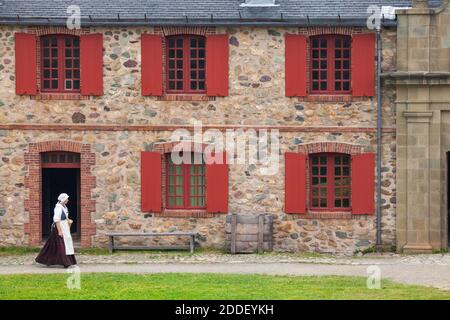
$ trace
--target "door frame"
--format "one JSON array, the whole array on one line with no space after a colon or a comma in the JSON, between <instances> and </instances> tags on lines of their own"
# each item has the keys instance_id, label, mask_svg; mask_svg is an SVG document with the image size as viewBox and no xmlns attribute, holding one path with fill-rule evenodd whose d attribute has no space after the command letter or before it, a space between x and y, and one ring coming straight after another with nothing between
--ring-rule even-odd
<instances>
[{"instance_id":1,"label":"door frame","mask_svg":"<svg viewBox=\"0 0 450 320\"><path fill-rule=\"evenodd\" d=\"M71 152L80 154L80 193L81 239L80 243L82 247L90 247L92 244L92 238L96 233L96 224L92 222L92 214L96 209L96 203L92 196L93 191L96 186L96 178L92 174L92 168L95 164L96 160L96 154L92 152L90 144L83 144L75 141L59 140L54 141L48 141L33 143L29 143L28 150L24 155L24 161L28 170L25 179L25 190L28 191L28 196L24 200L24 204L25 210L28 214L28 220L24 225L24 231L30 246L37 246L41 245L42 231L42 212L41 193L42 182L41 154L52 151L67 152Z\"/></svg>"}]
</instances>

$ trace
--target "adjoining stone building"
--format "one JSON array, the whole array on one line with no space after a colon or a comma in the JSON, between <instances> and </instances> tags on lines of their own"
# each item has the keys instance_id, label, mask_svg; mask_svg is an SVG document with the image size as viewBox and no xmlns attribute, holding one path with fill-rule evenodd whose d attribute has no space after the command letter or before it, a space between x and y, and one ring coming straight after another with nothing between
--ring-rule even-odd
<instances>
[{"instance_id":1,"label":"adjoining stone building","mask_svg":"<svg viewBox=\"0 0 450 320\"><path fill-rule=\"evenodd\" d=\"M181 1L153 1L151 7L135 7L120 1L91 1L89 5L81 5L81 29L66 29L67 9L61 1L4 0L0 6L0 246L38 246L47 235L56 193L64 191L72 195L70 211L75 217L74 233L81 246L106 246L107 231L197 231L199 246L223 248L225 244L225 220L228 213L256 214L272 213L274 224L274 251L308 251L350 254L376 245L376 207L381 206L381 245L401 250L405 242L405 210L397 220L396 201L403 201L404 194L396 195L396 107L401 109L405 87L386 82L380 89L382 97L381 202L377 203L376 183L377 129L376 49L375 32L367 29L367 1L342 1L338 2L316 1L309 3L276 0L276 5L262 8L241 6L244 1ZM179 141L173 138L174 130L182 129L191 132L196 121L201 121L204 130L279 130L280 168L276 175L263 175L256 164L202 165L195 167L174 166L166 156ZM392 78L408 70L405 57L404 30L398 38L396 20L382 19L382 72ZM374 4L409 8L410 1L379 0ZM215 141L209 140L199 144L185 143L203 152ZM405 27L405 18L412 10L399 14L399 27ZM423 123L417 120L411 130L420 135ZM403 134L400 130L398 151L401 165ZM444 243L433 240L433 248L443 247ZM443 95L444 87L437 85L434 89ZM417 223L413 221L409 230L417 230ZM428 111L416 120L427 119ZM442 173L429 171L437 178ZM416 52L407 56L416 59Z\"/></svg>"},{"instance_id":2,"label":"adjoining stone building","mask_svg":"<svg viewBox=\"0 0 450 320\"><path fill-rule=\"evenodd\" d=\"M397 120L397 205L396 213L397 225L397 246L407 252L430 252L448 247L449 227L449 161L450 142L449 138L450 120L449 106L450 100L450 9L448 1L444 1L439 7L431 8L426 1L416 1L416 5L413 9L397 11L397 71L386 74L386 84L396 86L397 96L396 104Z\"/></svg>"}]
</instances>

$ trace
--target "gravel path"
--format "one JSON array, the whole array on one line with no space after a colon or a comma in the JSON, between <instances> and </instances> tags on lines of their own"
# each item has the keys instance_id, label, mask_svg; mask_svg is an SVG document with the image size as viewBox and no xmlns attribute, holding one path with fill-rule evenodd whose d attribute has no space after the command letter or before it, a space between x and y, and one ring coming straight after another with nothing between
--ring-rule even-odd
<instances>
[{"instance_id":1,"label":"gravel path","mask_svg":"<svg viewBox=\"0 0 450 320\"><path fill-rule=\"evenodd\" d=\"M164 263L140 264L80 264L80 273L86 273L108 272L117 273L217 273L250 274L289 275L305 276L318 275L367 276L367 265L343 265L296 263L236 263L232 264L228 263L172 263L168 264ZM446 290L450 290L450 266L436 265L418 265L412 264L398 265L383 264L379 266L382 279L388 279L407 284L413 284L430 286ZM69 271L61 268L48 268L43 266L33 265L12 265L10 266L0 266L0 274L34 274L65 273Z\"/></svg>"},{"instance_id":2,"label":"gravel path","mask_svg":"<svg viewBox=\"0 0 450 320\"><path fill-rule=\"evenodd\" d=\"M313 257L291 254L235 255L201 253L191 255L187 254L148 253L117 253L113 255L77 255L81 273L109 272L118 273L165 273L169 272L184 273L227 273L250 274L291 275L332 275L355 276L368 276L368 266L379 266L382 278L389 279L402 283L423 285L450 290L450 254L420 255L400 255L394 254L372 255L361 257L335 257L323 256ZM0 274L31 274L64 273L68 271L61 268L49 268L38 265L34 262L35 254L17 256L6 256L0 257Z\"/></svg>"}]
</instances>

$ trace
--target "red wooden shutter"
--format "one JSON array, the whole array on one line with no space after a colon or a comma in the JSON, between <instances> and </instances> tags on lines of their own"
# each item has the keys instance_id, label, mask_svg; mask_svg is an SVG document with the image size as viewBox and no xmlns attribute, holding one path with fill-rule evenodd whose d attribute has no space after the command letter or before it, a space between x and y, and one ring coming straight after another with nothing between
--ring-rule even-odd
<instances>
[{"instance_id":1,"label":"red wooden shutter","mask_svg":"<svg viewBox=\"0 0 450 320\"><path fill-rule=\"evenodd\" d=\"M21 33L15 33L15 49L16 95L37 95L37 61L36 36L31 34Z\"/></svg>"},{"instance_id":2,"label":"red wooden shutter","mask_svg":"<svg viewBox=\"0 0 450 320\"><path fill-rule=\"evenodd\" d=\"M374 96L375 92L375 33L366 33L364 34L357 34L352 36L352 45L351 60L352 72L351 76L352 80L352 96Z\"/></svg>"},{"instance_id":3,"label":"red wooden shutter","mask_svg":"<svg viewBox=\"0 0 450 320\"><path fill-rule=\"evenodd\" d=\"M102 34L86 34L80 36L80 55L81 77L81 94L84 95L99 96L103 95L103 41Z\"/></svg>"},{"instance_id":4,"label":"red wooden shutter","mask_svg":"<svg viewBox=\"0 0 450 320\"><path fill-rule=\"evenodd\" d=\"M287 152L285 155L285 212L290 213L301 214L306 213L306 156L302 154Z\"/></svg>"},{"instance_id":5,"label":"red wooden shutter","mask_svg":"<svg viewBox=\"0 0 450 320\"><path fill-rule=\"evenodd\" d=\"M229 77L228 72L229 68L228 55L229 57L228 39L228 35L224 34L219 35L213 35L207 36L206 45L206 88L208 96L228 96Z\"/></svg>"},{"instance_id":6,"label":"red wooden shutter","mask_svg":"<svg viewBox=\"0 0 450 320\"><path fill-rule=\"evenodd\" d=\"M142 96L163 96L163 63L162 59L163 55L162 37L158 35L146 34L142 34L141 39L141 76Z\"/></svg>"},{"instance_id":7,"label":"red wooden shutter","mask_svg":"<svg viewBox=\"0 0 450 320\"><path fill-rule=\"evenodd\" d=\"M285 37L285 94L289 97L302 97L307 95L306 84L307 86L307 46L306 37L302 35L286 34Z\"/></svg>"},{"instance_id":8,"label":"red wooden shutter","mask_svg":"<svg viewBox=\"0 0 450 320\"><path fill-rule=\"evenodd\" d=\"M215 155L219 158L222 157L224 163L209 163L207 160L206 169L206 195L207 211L211 213L228 213L228 166L226 152Z\"/></svg>"},{"instance_id":9,"label":"red wooden shutter","mask_svg":"<svg viewBox=\"0 0 450 320\"><path fill-rule=\"evenodd\" d=\"M162 202L162 181L161 154L156 152L141 152L141 204L143 212L161 212Z\"/></svg>"},{"instance_id":10,"label":"red wooden shutter","mask_svg":"<svg viewBox=\"0 0 450 320\"><path fill-rule=\"evenodd\" d=\"M374 185L375 181L374 172L374 153L367 153L365 154L352 155L351 172L351 177L352 211L353 214L374 214Z\"/></svg>"}]
</instances>

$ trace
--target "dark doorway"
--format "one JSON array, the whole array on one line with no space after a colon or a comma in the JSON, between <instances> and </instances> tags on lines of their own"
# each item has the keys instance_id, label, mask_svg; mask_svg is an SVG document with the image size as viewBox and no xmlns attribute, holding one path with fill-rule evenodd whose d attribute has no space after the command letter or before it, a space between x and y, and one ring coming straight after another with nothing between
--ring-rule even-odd
<instances>
[{"instance_id":1,"label":"dark doorway","mask_svg":"<svg viewBox=\"0 0 450 320\"><path fill-rule=\"evenodd\" d=\"M74 221L71 228L72 235L75 241L81 237L80 228L81 223L80 218L80 170L78 161L79 157L75 156L69 158L70 153L64 154L60 153L57 157L58 161L65 161L57 163L50 161L53 157L44 153L42 167L42 234L43 240L48 239L53 221L54 208L58 200L57 199L60 193L67 193L69 197L68 207L70 218Z\"/></svg>"},{"instance_id":2,"label":"dark doorway","mask_svg":"<svg viewBox=\"0 0 450 320\"><path fill-rule=\"evenodd\" d=\"M448 245L450 248L450 152L447 152L447 229Z\"/></svg>"}]
</instances>

